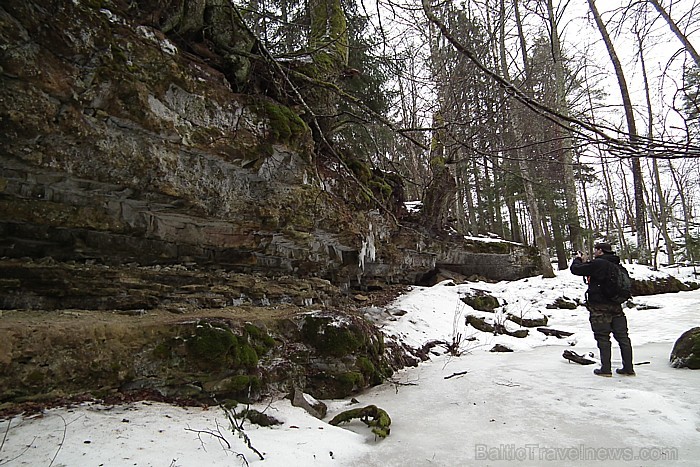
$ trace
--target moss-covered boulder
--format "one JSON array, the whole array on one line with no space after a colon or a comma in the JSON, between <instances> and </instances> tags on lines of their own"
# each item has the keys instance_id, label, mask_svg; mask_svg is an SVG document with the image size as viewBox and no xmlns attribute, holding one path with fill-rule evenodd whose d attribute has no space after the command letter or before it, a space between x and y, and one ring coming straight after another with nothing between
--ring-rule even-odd
<instances>
[{"instance_id":1,"label":"moss-covered boulder","mask_svg":"<svg viewBox=\"0 0 700 467\"><path fill-rule=\"evenodd\" d=\"M72 310L61 312L5 310L0 321L0 411L20 404L78 397L153 397L162 400L184 399L210 404L214 401L234 400L245 403L259 400L264 394L287 393L293 388L319 399L345 397L352 393L380 383L408 361L400 358L405 349L393 346L389 352L377 327L352 314L335 311L308 314L303 308L275 306L266 308L254 307L230 307L173 313L158 309L133 315L119 312Z\"/></svg>"},{"instance_id":2,"label":"moss-covered boulder","mask_svg":"<svg viewBox=\"0 0 700 467\"><path fill-rule=\"evenodd\" d=\"M259 365L260 359L272 351L276 344L275 340L263 329L246 322L242 327L233 325L225 320L203 319L192 325L184 325L179 334L166 339L157 344L151 357L154 364L160 363L162 379L172 385L180 385L197 375L203 392L214 395L218 398L233 398L244 401L255 400L259 395L264 383L263 372Z\"/></svg>"},{"instance_id":3,"label":"moss-covered boulder","mask_svg":"<svg viewBox=\"0 0 700 467\"><path fill-rule=\"evenodd\" d=\"M687 331L680 336L673 347L670 357L671 365L675 368L681 368L700 369L700 327L696 327Z\"/></svg>"},{"instance_id":4,"label":"moss-covered boulder","mask_svg":"<svg viewBox=\"0 0 700 467\"><path fill-rule=\"evenodd\" d=\"M547 309L576 309L579 305L577 301L570 300L566 297L558 297L553 303L546 306Z\"/></svg>"},{"instance_id":5,"label":"moss-covered boulder","mask_svg":"<svg viewBox=\"0 0 700 467\"><path fill-rule=\"evenodd\" d=\"M534 327L538 327L547 326L548 322L548 319L546 315L542 315L541 317L537 318L526 318L509 313L507 316L507 319L521 326L530 328Z\"/></svg>"},{"instance_id":6,"label":"moss-covered boulder","mask_svg":"<svg viewBox=\"0 0 700 467\"><path fill-rule=\"evenodd\" d=\"M492 312L500 306L499 300L487 293L482 291L476 291L474 294L465 296L461 298L461 301L473 308L480 311Z\"/></svg>"},{"instance_id":7,"label":"moss-covered boulder","mask_svg":"<svg viewBox=\"0 0 700 467\"><path fill-rule=\"evenodd\" d=\"M529 335L529 331L526 329L521 329L514 331L508 330L505 325L497 322L493 324L488 323L484 318L480 318L473 315L468 315L466 318L466 324L470 325L480 331L496 334L503 334L518 338L524 338Z\"/></svg>"},{"instance_id":8,"label":"moss-covered boulder","mask_svg":"<svg viewBox=\"0 0 700 467\"><path fill-rule=\"evenodd\" d=\"M384 355L384 336L374 327L360 317L336 312L316 312L304 316L301 323L301 341L310 348L311 352L308 356L309 362L307 366L306 385L308 392L319 398L342 398L367 387L379 384L392 373L390 366Z\"/></svg>"},{"instance_id":9,"label":"moss-covered boulder","mask_svg":"<svg viewBox=\"0 0 700 467\"><path fill-rule=\"evenodd\" d=\"M700 284L693 282L685 283L676 278L671 276L660 278L655 278L648 280L638 280L632 279L631 290L632 296L636 296L653 295L667 293L673 293L683 291L697 290Z\"/></svg>"},{"instance_id":10,"label":"moss-covered boulder","mask_svg":"<svg viewBox=\"0 0 700 467\"><path fill-rule=\"evenodd\" d=\"M468 315L465 320L467 325L470 325L480 331L484 332L493 333L495 330L494 326L486 322L486 320L473 315Z\"/></svg>"}]
</instances>

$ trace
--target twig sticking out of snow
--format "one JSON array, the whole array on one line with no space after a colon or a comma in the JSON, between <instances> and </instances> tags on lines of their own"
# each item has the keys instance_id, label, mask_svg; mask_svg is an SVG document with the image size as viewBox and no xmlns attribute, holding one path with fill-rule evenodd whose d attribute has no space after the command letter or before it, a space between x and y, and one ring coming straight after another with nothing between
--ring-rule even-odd
<instances>
[{"instance_id":1,"label":"twig sticking out of snow","mask_svg":"<svg viewBox=\"0 0 700 467\"><path fill-rule=\"evenodd\" d=\"M458 372L454 373L451 375L444 377L445 380L458 376L460 376L468 373L468 371L461 371L463 372Z\"/></svg>"}]
</instances>

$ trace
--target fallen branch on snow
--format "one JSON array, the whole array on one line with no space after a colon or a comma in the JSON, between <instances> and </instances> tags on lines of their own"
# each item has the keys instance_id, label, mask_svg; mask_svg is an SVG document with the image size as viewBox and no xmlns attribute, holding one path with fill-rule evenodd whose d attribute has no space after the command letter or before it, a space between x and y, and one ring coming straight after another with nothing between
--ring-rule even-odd
<instances>
[{"instance_id":1,"label":"fallen branch on snow","mask_svg":"<svg viewBox=\"0 0 700 467\"><path fill-rule=\"evenodd\" d=\"M461 372L457 372L450 375L443 378L446 379L446 380L454 377L463 375L468 373L468 371L463 371Z\"/></svg>"},{"instance_id":2,"label":"fallen branch on snow","mask_svg":"<svg viewBox=\"0 0 700 467\"><path fill-rule=\"evenodd\" d=\"M570 350L565 350L562 355L564 359L568 360L570 362L574 362L579 364L584 365L594 364L595 362L589 359L582 355L580 355Z\"/></svg>"}]
</instances>

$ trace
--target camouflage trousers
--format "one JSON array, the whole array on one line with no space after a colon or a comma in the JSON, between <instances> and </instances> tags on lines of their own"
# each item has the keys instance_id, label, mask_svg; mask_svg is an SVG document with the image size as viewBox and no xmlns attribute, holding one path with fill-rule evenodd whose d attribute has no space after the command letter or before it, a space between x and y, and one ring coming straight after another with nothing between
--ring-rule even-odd
<instances>
[{"instance_id":1,"label":"camouflage trousers","mask_svg":"<svg viewBox=\"0 0 700 467\"><path fill-rule=\"evenodd\" d=\"M604 304L598 305L586 305L590 313L589 321L600 352L601 368L604 372L611 372L611 345L610 334L612 333L620 348L621 357L624 370L633 370L633 356L631 342L628 335L628 330L627 319L620 305L612 304L610 305Z\"/></svg>"}]
</instances>

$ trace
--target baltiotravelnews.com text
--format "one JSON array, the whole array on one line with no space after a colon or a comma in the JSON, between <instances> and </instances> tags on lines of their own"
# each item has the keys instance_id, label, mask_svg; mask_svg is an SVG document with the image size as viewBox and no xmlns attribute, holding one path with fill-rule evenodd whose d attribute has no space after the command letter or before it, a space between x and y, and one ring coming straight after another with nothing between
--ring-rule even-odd
<instances>
[{"instance_id":1,"label":"baltiotravelnews.com text","mask_svg":"<svg viewBox=\"0 0 700 467\"><path fill-rule=\"evenodd\" d=\"M651 461L678 460L678 448L668 447L594 447L583 445L568 447L549 447L536 444L517 445L513 444L503 444L496 446L481 444L475 444L474 459L478 461L555 461L559 462L566 461Z\"/></svg>"}]
</instances>

